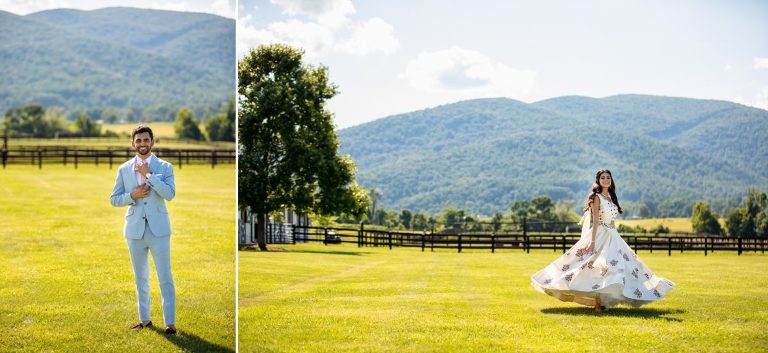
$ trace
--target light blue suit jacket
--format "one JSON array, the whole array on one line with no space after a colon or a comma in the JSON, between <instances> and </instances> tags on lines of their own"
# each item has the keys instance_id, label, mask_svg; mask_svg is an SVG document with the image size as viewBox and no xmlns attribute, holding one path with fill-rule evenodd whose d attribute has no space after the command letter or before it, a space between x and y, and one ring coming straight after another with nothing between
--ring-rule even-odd
<instances>
[{"instance_id":1,"label":"light blue suit jacket","mask_svg":"<svg viewBox=\"0 0 768 353\"><path fill-rule=\"evenodd\" d=\"M129 194L139 185L134 169L135 157L124 163L119 167L114 187L110 199L111 204L116 207L129 206L125 216L124 237L131 239L142 239L144 232L145 224L149 225L150 229L155 236L163 237L171 234L170 222L167 209L165 205L165 200L171 201L175 195L175 186L173 169L171 164L154 156L149 164L150 176L145 182L153 189L148 196L134 201Z\"/></svg>"}]
</instances>

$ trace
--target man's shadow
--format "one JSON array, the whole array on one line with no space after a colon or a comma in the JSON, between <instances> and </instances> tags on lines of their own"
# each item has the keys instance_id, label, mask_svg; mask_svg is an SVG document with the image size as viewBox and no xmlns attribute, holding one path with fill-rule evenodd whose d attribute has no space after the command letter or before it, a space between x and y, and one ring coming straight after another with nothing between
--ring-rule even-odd
<instances>
[{"instance_id":1,"label":"man's shadow","mask_svg":"<svg viewBox=\"0 0 768 353\"><path fill-rule=\"evenodd\" d=\"M193 334L178 330L176 334L165 334L163 329L153 326L150 328L157 333L162 335L169 341L184 351L197 352L218 352L235 353L234 349L209 342Z\"/></svg>"},{"instance_id":2,"label":"man's shadow","mask_svg":"<svg viewBox=\"0 0 768 353\"><path fill-rule=\"evenodd\" d=\"M681 314L686 312L685 310L675 309L633 308L613 308L599 312L595 311L593 308L583 307L569 307L565 308L550 308L542 309L541 312L545 314L558 314L579 316L628 317L633 317L665 320L671 322L683 322L681 318L669 317L666 315Z\"/></svg>"}]
</instances>

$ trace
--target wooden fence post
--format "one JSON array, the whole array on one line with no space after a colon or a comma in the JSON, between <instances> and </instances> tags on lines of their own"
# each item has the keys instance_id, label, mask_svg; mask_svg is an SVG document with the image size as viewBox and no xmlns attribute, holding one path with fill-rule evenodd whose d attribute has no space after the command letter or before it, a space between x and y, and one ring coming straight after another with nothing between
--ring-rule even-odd
<instances>
[{"instance_id":1,"label":"wooden fence post","mask_svg":"<svg viewBox=\"0 0 768 353\"><path fill-rule=\"evenodd\" d=\"M707 256L708 252L708 242L706 236L704 239L704 248L705 256Z\"/></svg>"},{"instance_id":2,"label":"wooden fence post","mask_svg":"<svg viewBox=\"0 0 768 353\"><path fill-rule=\"evenodd\" d=\"M671 256L672 244L672 242L671 237L666 238L668 239L668 256Z\"/></svg>"},{"instance_id":3,"label":"wooden fence post","mask_svg":"<svg viewBox=\"0 0 768 353\"><path fill-rule=\"evenodd\" d=\"M458 238L458 253L461 253L462 249L462 235L463 234L459 233Z\"/></svg>"},{"instance_id":4,"label":"wooden fence post","mask_svg":"<svg viewBox=\"0 0 768 353\"><path fill-rule=\"evenodd\" d=\"M557 250L557 245L556 236L553 235L552 238L553 252L556 252Z\"/></svg>"},{"instance_id":5,"label":"wooden fence post","mask_svg":"<svg viewBox=\"0 0 768 353\"><path fill-rule=\"evenodd\" d=\"M649 242L650 253L653 253L653 242L654 244L653 239L655 238L647 237L647 241Z\"/></svg>"},{"instance_id":6,"label":"wooden fence post","mask_svg":"<svg viewBox=\"0 0 768 353\"><path fill-rule=\"evenodd\" d=\"M562 252L565 253L566 251L566 237L564 236L562 236Z\"/></svg>"},{"instance_id":7,"label":"wooden fence post","mask_svg":"<svg viewBox=\"0 0 768 353\"><path fill-rule=\"evenodd\" d=\"M740 256L742 253L742 238L740 235L738 238L738 255Z\"/></svg>"},{"instance_id":8,"label":"wooden fence post","mask_svg":"<svg viewBox=\"0 0 768 353\"><path fill-rule=\"evenodd\" d=\"M492 250L492 253L495 253L495 250L496 236L494 231L491 236L492 245L491 243Z\"/></svg>"},{"instance_id":9,"label":"wooden fence post","mask_svg":"<svg viewBox=\"0 0 768 353\"><path fill-rule=\"evenodd\" d=\"M358 247L362 247L362 239L364 231L364 224L361 220L358 233L357 242Z\"/></svg>"},{"instance_id":10,"label":"wooden fence post","mask_svg":"<svg viewBox=\"0 0 768 353\"><path fill-rule=\"evenodd\" d=\"M524 243L523 245L526 253L530 253L530 246L528 237L527 232L527 221L525 216L523 219L523 239Z\"/></svg>"},{"instance_id":11,"label":"wooden fence post","mask_svg":"<svg viewBox=\"0 0 768 353\"><path fill-rule=\"evenodd\" d=\"M388 231L388 236L389 248L391 251L392 247L392 232L390 231Z\"/></svg>"}]
</instances>

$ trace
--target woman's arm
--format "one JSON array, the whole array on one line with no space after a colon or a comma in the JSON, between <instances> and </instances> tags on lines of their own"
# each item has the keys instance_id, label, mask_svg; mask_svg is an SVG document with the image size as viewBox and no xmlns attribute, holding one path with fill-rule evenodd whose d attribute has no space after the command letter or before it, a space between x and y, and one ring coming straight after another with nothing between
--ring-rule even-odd
<instances>
[{"instance_id":1,"label":"woman's arm","mask_svg":"<svg viewBox=\"0 0 768 353\"><path fill-rule=\"evenodd\" d=\"M597 229L599 225L600 211L600 203L599 196L593 194L590 206L591 213L592 219L591 226L592 243L596 242L596 237Z\"/></svg>"}]
</instances>

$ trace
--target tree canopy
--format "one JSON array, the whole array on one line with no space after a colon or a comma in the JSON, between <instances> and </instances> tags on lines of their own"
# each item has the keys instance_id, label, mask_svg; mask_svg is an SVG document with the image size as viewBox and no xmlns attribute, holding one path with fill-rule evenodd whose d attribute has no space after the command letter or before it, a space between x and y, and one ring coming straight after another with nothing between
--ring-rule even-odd
<instances>
[{"instance_id":1,"label":"tree canopy","mask_svg":"<svg viewBox=\"0 0 768 353\"><path fill-rule=\"evenodd\" d=\"M257 214L257 223L264 225L268 213L284 208L324 215L346 214L361 217L367 209L368 198L364 190L358 187L355 181L355 165L349 155L340 155L331 113L325 109L325 102L337 93L336 88L329 80L326 68L307 65L302 62L303 51L283 44L274 44L253 49L238 63L239 145L238 195L241 204ZM261 226L257 230L257 241L262 249L266 248L263 236L263 230Z\"/></svg>"}]
</instances>

